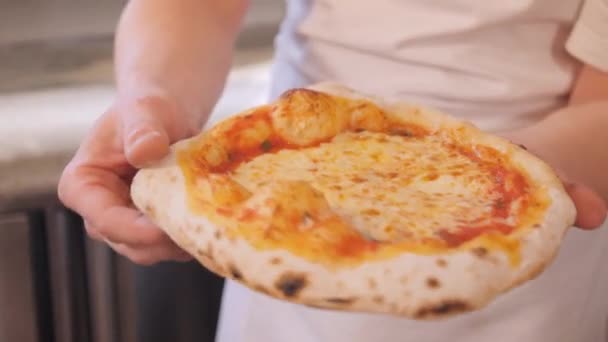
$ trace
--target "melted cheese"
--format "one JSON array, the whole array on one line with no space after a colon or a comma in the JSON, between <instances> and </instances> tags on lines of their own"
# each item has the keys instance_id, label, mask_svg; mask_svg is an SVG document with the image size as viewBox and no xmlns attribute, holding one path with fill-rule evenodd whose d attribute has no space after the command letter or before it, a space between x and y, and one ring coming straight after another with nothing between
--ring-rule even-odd
<instances>
[{"instance_id":1,"label":"melted cheese","mask_svg":"<svg viewBox=\"0 0 608 342\"><path fill-rule=\"evenodd\" d=\"M236 169L233 176L236 181L254 193L265 184L283 180L306 182L322 193L332 210L363 234L377 241L401 241L405 239L422 240L426 238L436 238L439 231L454 231L458 226L476 224L492 216L494 202L500 194L492 193L494 185L492 175L469 159L443 146L442 141L435 136L418 139L364 132L339 134L332 142L317 147L298 150L282 150L277 153L262 155Z\"/></svg>"},{"instance_id":2,"label":"melted cheese","mask_svg":"<svg viewBox=\"0 0 608 342\"><path fill-rule=\"evenodd\" d=\"M510 233L539 219L547 201L543 192L527 182L524 173L510 165L507 157L488 147L468 145L458 141L458 134L430 133L418 125L396 120L368 101L350 101L308 91L296 91L287 93L274 107L266 106L220 124L208 134L203 134L190 148L180 151L179 162L186 177L190 208L226 228L228 234L244 237L254 246L261 249L286 249L309 260L331 264L354 264L374 258L382 258L406 251L414 253L437 253L465 248L481 247L505 251L513 263L519 262L519 244Z\"/></svg>"}]
</instances>

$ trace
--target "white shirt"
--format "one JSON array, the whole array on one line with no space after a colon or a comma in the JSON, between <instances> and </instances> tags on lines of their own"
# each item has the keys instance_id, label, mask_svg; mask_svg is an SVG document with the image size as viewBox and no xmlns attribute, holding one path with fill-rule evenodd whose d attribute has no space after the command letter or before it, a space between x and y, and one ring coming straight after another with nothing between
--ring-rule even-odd
<instances>
[{"instance_id":1,"label":"white shirt","mask_svg":"<svg viewBox=\"0 0 608 342\"><path fill-rule=\"evenodd\" d=\"M608 6L604 0L591 0L580 16L581 0L317 0L293 0L288 3L287 15L278 37L273 75L272 98L289 88L324 80L334 80L364 91L429 105L466 119L489 131L495 131L530 125L565 103L581 60L607 69ZM502 296L484 310L439 322L421 322L388 316L325 311L282 302L250 291L232 282L227 282L218 333L218 342L390 342L394 341L417 342L605 342L608 311L608 227L594 232L570 231L556 260L540 277Z\"/></svg>"}]
</instances>

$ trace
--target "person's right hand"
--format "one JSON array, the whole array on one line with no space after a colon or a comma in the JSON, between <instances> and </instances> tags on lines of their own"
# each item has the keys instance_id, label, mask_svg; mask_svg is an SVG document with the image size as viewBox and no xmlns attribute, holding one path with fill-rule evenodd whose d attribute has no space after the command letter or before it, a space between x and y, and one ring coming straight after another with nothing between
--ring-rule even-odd
<instances>
[{"instance_id":1,"label":"person's right hand","mask_svg":"<svg viewBox=\"0 0 608 342\"><path fill-rule=\"evenodd\" d=\"M168 153L170 144L178 140L195 134L199 128L194 120L180 113L176 105L162 97L150 96L145 98L119 100L99 118L80 146L74 157L66 167L59 182L58 193L60 200L68 207L83 217L88 235L94 239L108 243L114 250L138 264L150 264L165 260L185 261L192 258L173 243L166 234L144 217L142 213L135 209L130 198L130 184L137 168L161 158Z\"/></svg>"}]
</instances>

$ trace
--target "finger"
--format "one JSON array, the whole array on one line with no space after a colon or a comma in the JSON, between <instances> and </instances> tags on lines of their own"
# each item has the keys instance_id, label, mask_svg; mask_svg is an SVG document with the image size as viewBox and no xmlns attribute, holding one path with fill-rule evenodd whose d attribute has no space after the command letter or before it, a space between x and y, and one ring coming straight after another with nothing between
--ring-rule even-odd
<instances>
[{"instance_id":1,"label":"finger","mask_svg":"<svg viewBox=\"0 0 608 342\"><path fill-rule=\"evenodd\" d=\"M157 101L147 100L125 107L124 111L121 116L123 131L123 140L125 155L129 163L134 166L139 167L160 159L166 155L169 151L170 141L169 135L161 118L161 114L156 112L163 110L168 110Z\"/></svg>"},{"instance_id":2,"label":"finger","mask_svg":"<svg viewBox=\"0 0 608 342\"><path fill-rule=\"evenodd\" d=\"M582 229L594 229L600 227L606 219L607 211L606 203L601 197L588 187L579 184L570 183L566 184L566 190L572 199L577 210L577 217L575 223L576 226Z\"/></svg>"},{"instance_id":3,"label":"finger","mask_svg":"<svg viewBox=\"0 0 608 342\"><path fill-rule=\"evenodd\" d=\"M60 187L60 196L63 203L68 207L79 213L89 225L95 229L93 234L118 242L136 246L166 243L169 239L161 230L148 220L138 211L130 207L129 188L118 176L106 170L91 168L76 167L75 169L71 169L65 174Z\"/></svg>"},{"instance_id":4,"label":"finger","mask_svg":"<svg viewBox=\"0 0 608 342\"><path fill-rule=\"evenodd\" d=\"M134 209L122 206L107 206L103 208L101 203L97 208L91 210L91 212L98 212L93 217L98 233L107 239L135 246L145 246L168 243L169 239L167 235L138 211Z\"/></svg>"},{"instance_id":5,"label":"finger","mask_svg":"<svg viewBox=\"0 0 608 342\"><path fill-rule=\"evenodd\" d=\"M111 242L110 240L105 242L117 253L125 257L136 264L143 265L152 265L164 261L172 261L185 262L190 260L193 258L184 251L180 249L173 243L154 246L150 246L143 248L134 247L124 244Z\"/></svg>"}]
</instances>

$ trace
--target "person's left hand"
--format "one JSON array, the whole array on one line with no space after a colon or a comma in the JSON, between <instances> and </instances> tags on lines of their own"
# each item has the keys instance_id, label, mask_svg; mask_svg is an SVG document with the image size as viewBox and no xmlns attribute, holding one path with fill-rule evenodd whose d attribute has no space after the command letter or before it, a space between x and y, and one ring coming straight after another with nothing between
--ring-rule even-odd
<instances>
[{"instance_id":1,"label":"person's left hand","mask_svg":"<svg viewBox=\"0 0 608 342\"><path fill-rule=\"evenodd\" d=\"M569 182L565 176L561 174L562 181L577 210L577 214L575 223L575 227L586 230L590 230L598 228L605 222L607 214L607 204L603 198L589 187L583 184L573 182Z\"/></svg>"}]
</instances>

